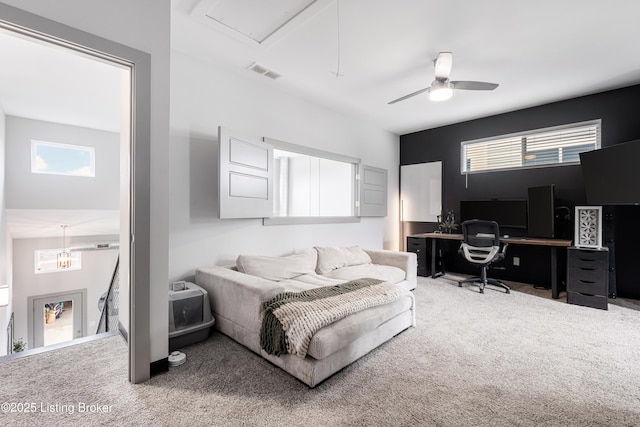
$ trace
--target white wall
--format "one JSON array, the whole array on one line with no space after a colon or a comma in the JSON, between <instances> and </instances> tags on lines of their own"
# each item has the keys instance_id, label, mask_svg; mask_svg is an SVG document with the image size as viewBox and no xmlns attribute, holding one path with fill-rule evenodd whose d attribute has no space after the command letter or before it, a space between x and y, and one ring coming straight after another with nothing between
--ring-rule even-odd
<instances>
[{"instance_id":1,"label":"white wall","mask_svg":"<svg viewBox=\"0 0 640 427\"><path fill-rule=\"evenodd\" d=\"M398 190L399 136L377 128L375 124L362 122L281 92L276 83L258 76L232 74L213 64L173 51L172 56L171 83L171 143L170 150L171 194L169 279L190 278L198 266L230 263L241 253L280 255L314 245L360 245L364 247L397 249L398 235ZM223 220L217 219L217 129L219 125L260 137L264 136L362 159L363 163L389 170L388 216L381 218L363 218L360 223L305 225L263 226L261 219Z\"/></svg>"},{"instance_id":2,"label":"white wall","mask_svg":"<svg viewBox=\"0 0 640 427\"><path fill-rule=\"evenodd\" d=\"M398 248L398 191L399 137L377 128L375 124L360 122L280 92L276 82L258 82L259 76L238 78L223 71L213 64L205 64L176 53L170 61L170 0L60 0L52 3L39 0L2 0L2 2L151 54L151 219L151 283L150 302L152 318L150 325L151 362L167 357L168 349L167 298L167 281L192 275L196 267L233 261L239 253L281 254L312 245L337 245L358 244L369 247ZM389 170L389 215L384 218L366 218L355 224L280 226L263 226L260 220L217 220L216 129L218 125L273 138L360 158L366 163ZM169 92L171 82L171 117L169 113ZM169 128L171 118L171 140Z\"/></svg>"},{"instance_id":3,"label":"white wall","mask_svg":"<svg viewBox=\"0 0 640 427\"><path fill-rule=\"evenodd\" d=\"M99 130L10 116L6 116L6 155L11 161L6 164L6 209L74 209L97 210L119 210L119 134ZM95 148L95 177L84 177L31 173L31 140L51 142L91 147Z\"/></svg>"},{"instance_id":4,"label":"white wall","mask_svg":"<svg viewBox=\"0 0 640 427\"><path fill-rule=\"evenodd\" d=\"M6 259L5 270L5 276L9 289L9 305L3 309L6 310L3 317L3 312L0 310L0 319L2 318L6 317L4 325L1 319L0 324L3 328L5 337L4 340L6 341L6 328L14 309L14 305L12 301L13 285L13 241L8 235L4 239L4 246L5 250L3 259ZM6 342L2 350L6 353ZM0 355L5 354L0 351ZM16 338L14 334L14 339Z\"/></svg>"},{"instance_id":5,"label":"white wall","mask_svg":"<svg viewBox=\"0 0 640 427\"><path fill-rule=\"evenodd\" d=\"M34 274L35 263L34 254L36 249L54 249L59 248L61 242L59 238L43 238L41 239L14 239L13 246L14 265L13 270L13 298L15 333L16 338L23 338L26 343L28 339L28 297L83 289L87 288L87 322L85 326L87 335L95 335L100 315L98 308L98 299L108 289L114 269L118 253L115 249L95 251L82 251L82 269L42 274ZM68 246L76 246L82 242L105 242L105 236L84 236L71 238ZM113 240L117 240L117 236L110 236Z\"/></svg>"},{"instance_id":6,"label":"white wall","mask_svg":"<svg viewBox=\"0 0 640 427\"><path fill-rule=\"evenodd\" d=\"M7 263L11 261L8 260L6 247L7 247L6 223L5 206L5 196L6 192L5 187L5 167L6 149L5 136L6 118L0 100L0 285L6 285L10 287L11 285L7 272ZM9 305L0 307L0 355L7 355L7 337L6 330L12 311L11 298L9 298Z\"/></svg>"},{"instance_id":7,"label":"white wall","mask_svg":"<svg viewBox=\"0 0 640 427\"><path fill-rule=\"evenodd\" d=\"M4 3L150 54L151 58L151 171L151 215L149 219L151 240L150 267L151 274L150 287L150 350L152 362L168 357L168 309L160 309L168 306L167 280L168 274L168 252L169 196L168 189L169 121L170 24L171 0L61 0L53 2L38 0L1 0Z\"/></svg>"}]
</instances>

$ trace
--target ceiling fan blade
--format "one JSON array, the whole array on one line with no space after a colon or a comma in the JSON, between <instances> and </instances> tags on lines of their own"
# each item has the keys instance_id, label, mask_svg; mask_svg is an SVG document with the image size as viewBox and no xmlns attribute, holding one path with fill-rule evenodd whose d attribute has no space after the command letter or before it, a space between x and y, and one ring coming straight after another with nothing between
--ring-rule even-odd
<instances>
[{"instance_id":1,"label":"ceiling fan blade","mask_svg":"<svg viewBox=\"0 0 640 427\"><path fill-rule=\"evenodd\" d=\"M443 80L448 79L451 72L452 66L453 57L452 52L440 52L435 60L434 59L435 77L436 79Z\"/></svg>"},{"instance_id":2,"label":"ceiling fan blade","mask_svg":"<svg viewBox=\"0 0 640 427\"><path fill-rule=\"evenodd\" d=\"M486 82L472 81L450 81L454 85L454 89L467 90L493 90L499 86L498 84Z\"/></svg>"},{"instance_id":3,"label":"ceiling fan blade","mask_svg":"<svg viewBox=\"0 0 640 427\"><path fill-rule=\"evenodd\" d=\"M430 87L428 87L412 93L399 98L392 101L388 102L388 105L396 103L407 99L417 95L421 94L430 90Z\"/></svg>"}]
</instances>

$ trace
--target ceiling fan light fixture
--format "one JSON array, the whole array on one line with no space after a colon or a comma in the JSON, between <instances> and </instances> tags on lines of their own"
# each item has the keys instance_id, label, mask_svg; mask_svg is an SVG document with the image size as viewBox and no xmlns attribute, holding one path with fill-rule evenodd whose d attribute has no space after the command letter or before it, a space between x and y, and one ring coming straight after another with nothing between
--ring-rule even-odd
<instances>
[{"instance_id":1,"label":"ceiling fan light fixture","mask_svg":"<svg viewBox=\"0 0 640 427\"><path fill-rule=\"evenodd\" d=\"M431 101L444 101L450 99L453 95L453 84L448 81L434 80L431 85L429 93L429 97Z\"/></svg>"},{"instance_id":2,"label":"ceiling fan light fixture","mask_svg":"<svg viewBox=\"0 0 640 427\"><path fill-rule=\"evenodd\" d=\"M435 80L427 87L401 97L389 102L388 104L394 104L425 92L429 92L429 97L431 101L444 101L450 99L454 94L454 90L485 91L495 90L499 84L480 81L450 81L449 77L452 65L452 52L440 52L434 61L435 75Z\"/></svg>"}]
</instances>

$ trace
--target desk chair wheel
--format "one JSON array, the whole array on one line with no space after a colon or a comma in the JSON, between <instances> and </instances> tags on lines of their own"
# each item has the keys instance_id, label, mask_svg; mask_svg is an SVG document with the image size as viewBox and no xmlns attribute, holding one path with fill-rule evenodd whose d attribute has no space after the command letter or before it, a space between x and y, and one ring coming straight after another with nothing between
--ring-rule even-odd
<instances>
[{"instance_id":1,"label":"desk chair wheel","mask_svg":"<svg viewBox=\"0 0 640 427\"><path fill-rule=\"evenodd\" d=\"M469 283L473 285L478 286L479 293L484 294L485 286L491 285L498 289L495 290L503 289L505 294L510 294L510 287L503 283L499 280L490 278L486 278L486 274L481 276L477 276L462 280L457 282L459 287L463 287L463 283Z\"/></svg>"}]
</instances>

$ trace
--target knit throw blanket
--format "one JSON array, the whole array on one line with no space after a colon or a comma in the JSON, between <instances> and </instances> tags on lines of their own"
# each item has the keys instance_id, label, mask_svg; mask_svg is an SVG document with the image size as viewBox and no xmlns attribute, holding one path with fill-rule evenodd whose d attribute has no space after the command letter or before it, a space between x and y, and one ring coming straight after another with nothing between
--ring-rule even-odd
<instances>
[{"instance_id":1,"label":"knit throw blanket","mask_svg":"<svg viewBox=\"0 0 640 427\"><path fill-rule=\"evenodd\" d=\"M363 278L333 286L327 286L299 292L286 292L279 294L262 304L262 311L263 315L260 336L261 346L267 353L278 356L285 353L293 354L305 357L312 337L319 329L358 311L392 302L410 292L398 285L375 279Z\"/></svg>"}]
</instances>

